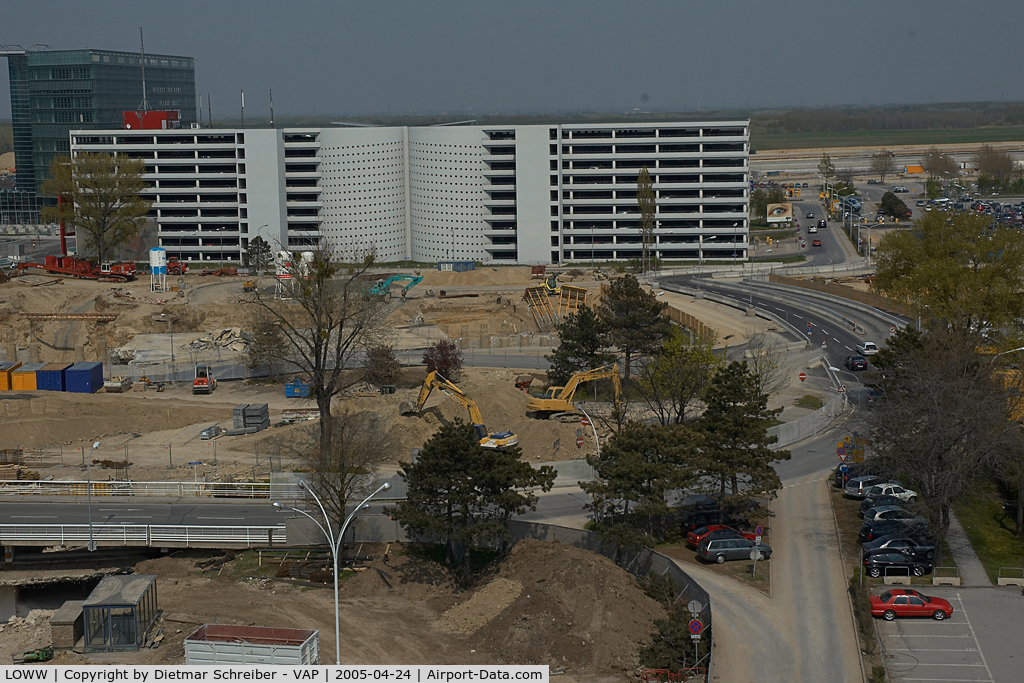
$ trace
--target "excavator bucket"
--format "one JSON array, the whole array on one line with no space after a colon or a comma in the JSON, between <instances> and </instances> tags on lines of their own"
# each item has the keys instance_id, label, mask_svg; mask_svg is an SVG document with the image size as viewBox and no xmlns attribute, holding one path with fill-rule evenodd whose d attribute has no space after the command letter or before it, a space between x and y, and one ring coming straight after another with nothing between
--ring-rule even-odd
<instances>
[{"instance_id":1,"label":"excavator bucket","mask_svg":"<svg viewBox=\"0 0 1024 683\"><path fill-rule=\"evenodd\" d=\"M400 403L399 410L401 415L409 415L417 413L415 402L411 401L404 401Z\"/></svg>"}]
</instances>

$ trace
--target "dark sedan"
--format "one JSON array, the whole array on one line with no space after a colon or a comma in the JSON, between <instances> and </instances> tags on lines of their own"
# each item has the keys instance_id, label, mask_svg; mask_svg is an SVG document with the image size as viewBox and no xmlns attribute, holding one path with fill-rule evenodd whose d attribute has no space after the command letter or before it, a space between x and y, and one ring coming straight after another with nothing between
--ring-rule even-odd
<instances>
[{"instance_id":1,"label":"dark sedan","mask_svg":"<svg viewBox=\"0 0 1024 683\"><path fill-rule=\"evenodd\" d=\"M845 358L844 364L847 369L851 371L862 371L867 369L868 365L868 361L864 356L856 355L852 355Z\"/></svg>"},{"instance_id":2,"label":"dark sedan","mask_svg":"<svg viewBox=\"0 0 1024 683\"><path fill-rule=\"evenodd\" d=\"M866 497L861 504L859 512L862 517L870 509L874 507L893 505L898 506L904 504L904 501L894 496L881 495L874 497Z\"/></svg>"},{"instance_id":3,"label":"dark sedan","mask_svg":"<svg viewBox=\"0 0 1024 683\"><path fill-rule=\"evenodd\" d=\"M932 571L932 565L931 561L915 559L898 551L885 549L864 554L863 562L864 568L868 575L875 578L885 575L912 575L919 578Z\"/></svg>"},{"instance_id":4,"label":"dark sedan","mask_svg":"<svg viewBox=\"0 0 1024 683\"><path fill-rule=\"evenodd\" d=\"M862 525L858 535L858 542L862 544L866 542L874 540L881 537L898 533L907 533L921 531L927 531L928 528L918 522L902 520L882 520L884 521L867 522Z\"/></svg>"},{"instance_id":5,"label":"dark sedan","mask_svg":"<svg viewBox=\"0 0 1024 683\"><path fill-rule=\"evenodd\" d=\"M873 552L883 550L895 550L916 559L934 560L935 548L934 542L925 534L896 534L881 537L863 544L864 552Z\"/></svg>"}]
</instances>

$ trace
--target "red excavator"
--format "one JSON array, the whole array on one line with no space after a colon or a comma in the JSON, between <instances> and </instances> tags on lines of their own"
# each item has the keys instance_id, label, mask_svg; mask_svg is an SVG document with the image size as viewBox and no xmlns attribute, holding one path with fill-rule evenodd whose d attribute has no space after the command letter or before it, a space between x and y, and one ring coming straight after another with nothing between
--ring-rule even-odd
<instances>
[{"instance_id":1,"label":"red excavator","mask_svg":"<svg viewBox=\"0 0 1024 683\"><path fill-rule=\"evenodd\" d=\"M132 262L95 264L95 262L70 256L46 255L43 263L23 262L17 264L18 270L23 271L32 268L43 270L49 273L77 278L113 282L126 282L136 279L137 266Z\"/></svg>"}]
</instances>

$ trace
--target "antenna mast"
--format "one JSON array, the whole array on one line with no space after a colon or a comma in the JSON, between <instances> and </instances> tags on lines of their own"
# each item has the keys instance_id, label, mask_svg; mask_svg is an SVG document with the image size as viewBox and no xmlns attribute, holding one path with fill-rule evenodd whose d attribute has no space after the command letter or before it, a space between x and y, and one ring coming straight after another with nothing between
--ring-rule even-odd
<instances>
[{"instance_id":1,"label":"antenna mast","mask_svg":"<svg viewBox=\"0 0 1024 683\"><path fill-rule=\"evenodd\" d=\"M270 125L272 129L274 126L273 99L272 96L272 88L269 92L270 94Z\"/></svg>"},{"instance_id":2,"label":"antenna mast","mask_svg":"<svg viewBox=\"0 0 1024 683\"><path fill-rule=\"evenodd\" d=\"M140 44L142 73L142 81L143 97L139 108L143 111L149 111L149 105L147 95L147 91L145 73L145 57L143 31L143 27L140 27Z\"/></svg>"}]
</instances>

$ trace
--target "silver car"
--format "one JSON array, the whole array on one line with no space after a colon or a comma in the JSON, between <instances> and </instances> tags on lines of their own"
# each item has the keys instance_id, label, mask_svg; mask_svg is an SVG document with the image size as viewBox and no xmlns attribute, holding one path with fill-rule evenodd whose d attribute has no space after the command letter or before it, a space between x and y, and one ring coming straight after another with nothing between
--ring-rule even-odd
<instances>
[{"instance_id":1,"label":"silver car","mask_svg":"<svg viewBox=\"0 0 1024 683\"><path fill-rule=\"evenodd\" d=\"M872 498L883 496L891 496L906 502L912 503L916 501L917 497L917 493L912 490L904 488L901 484L894 482L888 482L886 483L876 484L868 489L866 496Z\"/></svg>"},{"instance_id":2,"label":"silver car","mask_svg":"<svg viewBox=\"0 0 1024 683\"><path fill-rule=\"evenodd\" d=\"M848 481L844 491L845 495L852 498L864 498L870 488L879 482L880 478L874 475L864 475L858 477L852 478Z\"/></svg>"},{"instance_id":3,"label":"silver car","mask_svg":"<svg viewBox=\"0 0 1024 683\"><path fill-rule=\"evenodd\" d=\"M895 505L885 505L872 508L865 512L864 517L865 523L880 521L892 521L911 522L919 520L926 521L919 517L913 513Z\"/></svg>"},{"instance_id":4,"label":"silver car","mask_svg":"<svg viewBox=\"0 0 1024 683\"><path fill-rule=\"evenodd\" d=\"M721 538L719 539L706 539L699 544L696 554L706 561L713 561L720 564L728 560L737 560L750 559L751 552L756 546L760 553L760 559L769 559L773 550L765 543L757 543L745 538Z\"/></svg>"}]
</instances>

